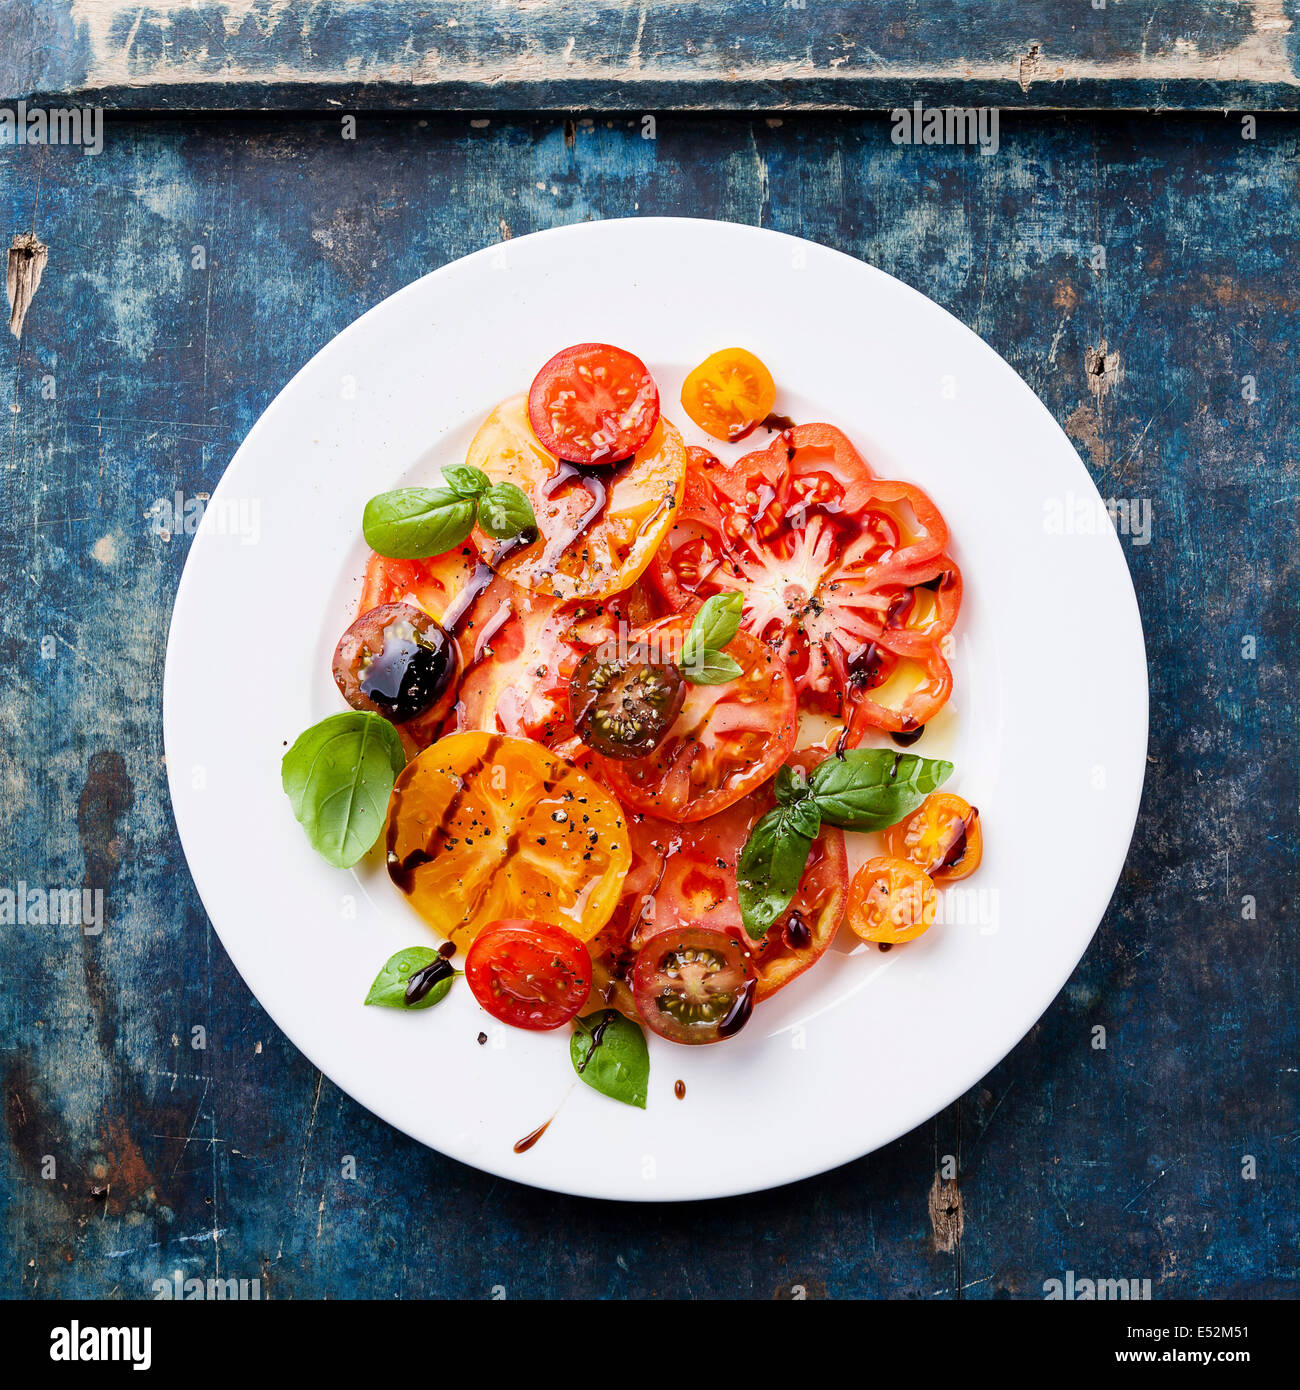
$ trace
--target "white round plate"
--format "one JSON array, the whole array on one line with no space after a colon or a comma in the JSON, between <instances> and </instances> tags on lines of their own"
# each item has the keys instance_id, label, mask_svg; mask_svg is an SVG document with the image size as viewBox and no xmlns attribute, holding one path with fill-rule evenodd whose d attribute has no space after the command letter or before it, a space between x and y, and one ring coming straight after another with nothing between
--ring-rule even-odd
<instances>
[{"instance_id":1,"label":"white round plate","mask_svg":"<svg viewBox=\"0 0 1300 1390\"><path fill-rule=\"evenodd\" d=\"M332 1081L378 1115L433 1148L491 1173L562 1192L644 1201L719 1197L789 1183L868 1153L923 1122L972 1086L1016 1045L1060 991L1098 926L1126 857L1143 783L1147 726L1146 664L1139 616L1121 545L1074 447L1026 384L982 341L925 296L847 255L767 230L688 219L640 219L571 225L487 249L430 274L369 311L324 348L279 394L237 452L207 508L179 588L169 639L163 707L168 768L178 830L203 903L235 965L275 1022ZM401 484L437 480L437 465L460 460L474 428L497 401L525 389L541 363L566 343L610 340L637 352L657 375L667 415L702 443L677 403L684 373L718 347L745 345L773 370L780 413L843 427L879 474L919 483L943 509L966 585L953 658L955 695L916 751L950 757L958 768L949 786L981 808L985 861L972 880L946 893L940 923L918 942L886 954L844 943L765 1005L733 1042L693 1050L652 1039L648 1109L623 1106L574 1081L567 1036L497 1028L462 985L428 1013L362 1007L369 982L394 950L433 940L373 857L352 873L329 868L310 848L279 785L282 751L306 726L343 707L330 677L331 650L355 609L365 552L359 524L366 499ZM520 1155L513 1143L559 1111L542 1140Z\"/></svg>"}]
</instances>

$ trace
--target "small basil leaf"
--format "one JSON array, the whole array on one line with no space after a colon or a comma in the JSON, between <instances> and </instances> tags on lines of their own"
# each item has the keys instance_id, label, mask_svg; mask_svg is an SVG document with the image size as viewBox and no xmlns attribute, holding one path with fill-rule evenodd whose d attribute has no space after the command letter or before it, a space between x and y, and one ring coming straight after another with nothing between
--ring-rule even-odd
<instances>
[{"instance_id":1,"label":"small basil leaf","mask_svg":"<svg viewBox=\"0 0 1300 1390\"><path fill-rule=\"evenodd\" d=\"M508 539L531 532L536 536L537 526L535 515L528 496L516 485L508 482L493 485L484 492L478 502L478 525L494 539Z\"/></svg>"},{"instance_id":2,"label":"small basil leaf","mask_svg":"<svg viewBox=\"0 0 1300 1390\"><path fill-rule=\"evenodd\" d=\"M491 485L490 479L482 470L466 465L460 465L441 469L446 488L459 496L465 498L477 498L488 490Z\"/></svg>"},{"instance_id":3,"label":"small basil leaf","mask_svg":"<svg viewBox=\"0 0 1300 1390\"><path fill-rule=\"evenodd\" d=\"M913 812L927 796L944 783L954 770L951 763L883 749L859 749L825 759L813 772L809 788L825 822L848 830L871 831L887 828Z\"/></svg>"},{"instance_id":4,"label":"small basil leaf","mask_svg":"<svg viewBox=\"0 0 1300 1390\"><path fill-rule=\"evenodd\" d=\"M740 626L745 598L740 591L728 591L713 596L704 603L692 622L683 645L683 665L694 665L702 653L721 650L736 636Z\"/></svg>"},{"instance_id":5,"label":"small basil leaf","mask_svg":"<svg viewBox=\"0 0 1300 1390\"><path fill-rule=\"evenodd\" d=\"M476 503L472 498L465 498L448 489L405 488L378 495L368 501L363 514L363 531L367 544L380 555L393 558L425 558L441 554L462 543L473 529Z\"/></svg>"},{"instance_id":6,"label":"small basil leaf","mask_svg":"<svg viewBox=\"0 0 1300 1390\"><path fill-rule=\"evenodd\" d=\"M649 1056L644 1034L639 1025L612 1008L579 1019L579 1026L570 1039L570 1058L575 1071L583 1082L597 1091L615 1100L644 1109L648 1092Z\"/></svg>"},{"instance_id":7,"label":"small basil leaf","mask_svg":"<svg viewBox=\"0 0 1300 1390\"><path fill-rule=\"evenodd\" d=\"M783 808L787 826L812 841L819 834L821 826L821 813L817 803L812 797L805 797Z\"/></svg>"},{"instance_id":8,"label":"small basil leaf","mask_svg":"<svg viewBox=\"0 0 1300 1390\"><path fill-rule=\"evenodd\" d=\"M737 889L743 924L751 938L761 938L786 909L798 887L816 832L806 833L813 820L806 814L797 825L791 812L810 805L815 816L817 808L808 800L793 808L779 807L763 816L754 827L741 853L737 868Z\"/></svg>"},{"instance_id":9,"label":"small basil leaf","mask_svg":"<svg viewBox=\"0 0 1300 1390\"><path fill-rule=\"evenodd\" d=\"M682 674L687 682L696 685L719 685L734 681L743 674L743 668L727 653L714 650L706 650L696 654L694 663L682 665Z\"/></svg>"},{"instance_id":10,"label":"small basil leaf","mask_svg":"<svg viewBox=\"0 0 1300 1390\"><path fill-rule=\"evenodd\" d=\"M390 792L406 761L400 738L392 724L376 713L351 711L329 717L301 734L282 759L282 785L313 847L332 865L347 868L359 861L377 840L385 824Z\"/></svg>"},{"instance_id":11,"label":"small basil leaf","mask_svg":"<svg viewBox=\"0 0 1300 1390\"><path fill-rule=\"evenodd\" d=\"M779 805L790 805L805 798L809 795L807 774L803 768L787 764L778 769L774 784L774 792Z\"/></svg>"},{"instance_id":12,"label":"small basil leaf","mask_svg":"<svg viewBox=\"0 0 1300 1390\"><path fill-rule=\"evenodd\" d=\"M454 975L437 982L424 997L414 1004L408 1004L405 999L405 993L410 977L439 959L439 953L434 949L423 947L411 947L398 952L391 956L374 980L366 997L364 1004L412 1010L421 1010L431 1007L445 997L454 981Z\"/></svg>"}]
</instances>

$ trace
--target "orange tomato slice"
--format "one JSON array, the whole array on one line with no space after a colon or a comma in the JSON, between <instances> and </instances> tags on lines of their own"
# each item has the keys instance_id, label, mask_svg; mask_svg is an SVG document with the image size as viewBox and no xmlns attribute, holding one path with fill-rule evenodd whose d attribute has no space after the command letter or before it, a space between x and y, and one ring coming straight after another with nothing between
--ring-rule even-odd
<instances>
[{"instance_id":1,"label":"orange tomato slice","mask_svg":"<svg viewBox=\"0 0 1300 1390\"><path fill-rule=\"evenodd\" d=\"M617 801L590 777L530 740L478 731L451 734L428 748L400 774L390 799L386 843L389 874L430 926L464 950L490 921L524 917L559 926L585 942L598 932L615 909L631 859L628 829Z\"/></svg>"},{"instance_id":2,"label":"orange tomato slice","mask_svg":"<svg viewBox=\"0 0 1300 1390\"><path fill-rule=\"evenodd\" d=\"M865 941L894 945L920 937L933 923L937 912L937 891L928 875L908 861L890 856L882 856L866 861L850 883L847 920L854 933Z\"/></svg>"},{"instance_id":3,"label":"orange tomato slice","mask_svg":"<svg viewBox=\"0 0 1300 1390\"><path fill-rule=\"evenodd\" d=\"M630 587L645 570L666 533L683 493L687 455L678 429L661 417L644 447L630 459L613 467L584 468L554 459L537 440L529 421L525 396L505 400L488 416L469 446L465 463L483 471L495 482L510 481L529 494L540 535L533 544L501 543L478 530L473 535L479 549L498 573L523 586L557 599L605 598Z\"/></svg>"},{"instance_id":4,"label":"orange tomato slice","mask_svg":"<svg viewBox=\"0 0 1300 1390\"><path fill-rule=\"evenodd\" d=\"M681 395L682 406L691 419L708 434L720 440L734 441L743 437L771 413L775 402L775 386L771 373L761 360L744 349L728 348L712 354L687 376Z\"/></svg>"},{"instance_id":5,"label":"orange tomato slice","mask_svg":"<svg viewBox=\"0 0 1300 1390\"><path fill-rule=\"evenodd\" d=\"M982 859L982 832L977 810L961 797L949 792L932 793L910 816L884 831L884 841L888 853L915 864L939 884L958 881L967 877L977 869Z\"/></svg>"}]
</instances>

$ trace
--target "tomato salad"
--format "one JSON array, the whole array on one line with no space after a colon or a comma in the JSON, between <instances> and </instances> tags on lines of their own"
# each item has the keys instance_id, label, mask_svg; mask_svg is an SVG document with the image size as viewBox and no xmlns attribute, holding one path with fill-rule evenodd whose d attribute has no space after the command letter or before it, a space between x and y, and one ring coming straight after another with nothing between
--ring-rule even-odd
<instances>
[{"instance_id":1,"label":"tomato salad","mask_svg":"<svg viewBox=\"0 0 1300 1390\"><path fill-rule=\"evenodd\" d=\"M595 1089L644 1106L645 1028L675 1044L710 1044L737 1036L758 1006L822 958L841 926L884 949L916 939L936 922L939 889L975 871L983 851L977 810L941 787L953 765L908 751L951 696L948 648L963 588L942 513L918 486L878 476L836 425L774 416L777 388L764 362L742 348L716 352L687 375L680 405L699 431L729 448L691 446L665 414L655 377L631 351L591 342L557 352L524 392L496 407L437 487L405 487L370 499L362 520L370 554L356 618L337 642L332 673L348 709L307 730L284 757L283 785L311 842L333 865L351 866L382 839L390 879L444 943L407 948L384 965L366 1002L410 1009L436 1004L462 975L480 1006L501 1023L536 1031L570 1026L573 1067ZM846 838L879 833L881 849L850 876Z\"/></svg>"}]
</instances>

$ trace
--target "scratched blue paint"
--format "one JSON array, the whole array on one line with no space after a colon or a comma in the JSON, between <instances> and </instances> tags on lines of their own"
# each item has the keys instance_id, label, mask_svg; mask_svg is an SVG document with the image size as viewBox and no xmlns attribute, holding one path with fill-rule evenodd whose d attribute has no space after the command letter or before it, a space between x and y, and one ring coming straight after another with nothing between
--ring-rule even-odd
<instances>
[{"instance_id":1,"label":"scratched blue paint","mask_svg":"<svg viewBox=\"0 0 1300 1390\"><path fill-rule=\"evenodd\" d=\"M94 23L68 0L0 0L0 96L92 93L109 104L144 109L301 109L341 102L364 108L519 109L770 108L787 105L887 108L919 99L1010 106L1294 109L1298 103L1294 0L1165 0L1159 4L1046 0L901 0L881 6L854 0L587 0L582 4L490 5L471 0L416 7L397 0L362 0L342 6L323 0L290 0L274 7L213 0L192 4L134 4L98 9ZM1276 62L1261 45L1277 40Z\"/></svg>"},{"instance_id":2,"label":"scratched blue paint","mask_svg":"<svg viewBox=\"0 0 1300 1390\"><path fill-rule=\"evenodd\" d=\"M558 119L362 117L356 143L342 141L337 117L110 122L106 152L0 149L0 212L8 231L36 230L51 253L21 344L4 334L0 367L9 420L0 476L2 883L103 884L108 929L89 942L69 928L0 928L0 1041L7 1127L0 1148L0 1193L7 1230L0 1293L45 1296L144 1295L171 1272L261 1279L263 1297L436 1295L773 1296L796 1285L833 1296L1038 1297L1053 1276L1152 1278L1158 1296L1287 1292L1296 1272L1295 672L1297 668L1295 329L1300 290L1295 126L1265 118L1253 143L1232 119L1003 118L1001 153L894 147L883 117L787 116L776 126L764 118L660 116L654 142L625 116L564 128ZM252 1001L204 919L171 826L159 728L164 636L187 541L157 536L145 514L154 499L210 491L247 429L294 371L358 313L425 271L508 235L600 215L712 215L801 233L877 263L942 302L1008 357L1074 437L1104 496L1150 499L1152 543L1127 548L1147 631L1152 677L1151 767L1133 853L1101 933L1067 988L1018 1050L957 1105L880 1153L792 1189L718 1203L637 1210L550 1196L479 1175L401 1138L318 1077ZM965 1229L951 1250L936 1248L927 1198L946 1154L957 1159ZM1087 370L1105 341L1110 369Z\"/></svg>"}]
</instances>

